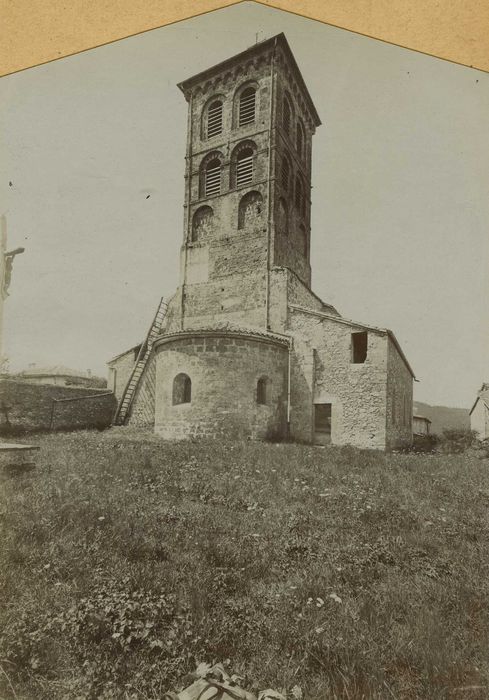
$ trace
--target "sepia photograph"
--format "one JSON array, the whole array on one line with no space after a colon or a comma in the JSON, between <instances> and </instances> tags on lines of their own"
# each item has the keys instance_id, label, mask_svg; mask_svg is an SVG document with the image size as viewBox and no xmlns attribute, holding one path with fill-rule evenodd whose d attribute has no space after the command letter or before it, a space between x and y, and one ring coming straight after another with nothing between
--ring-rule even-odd
<instances>
[{"instance_id":1,"label":"sepia photograph","mask_svg":"<svg viewBox=\"0 0 489 700\"><path fill-rule=\"evenodd\" d=\"M0 698L7 700L257 700L489 698L489 272L489 74L254 2L244 2L0 77L0 591Z\"/></svg>"}]
</instances>

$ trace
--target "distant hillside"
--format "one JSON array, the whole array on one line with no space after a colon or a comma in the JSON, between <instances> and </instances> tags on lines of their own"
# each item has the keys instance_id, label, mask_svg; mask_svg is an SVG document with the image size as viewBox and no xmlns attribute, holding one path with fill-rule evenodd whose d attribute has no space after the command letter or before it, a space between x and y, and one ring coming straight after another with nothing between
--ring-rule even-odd
<instances>
[{"instance_id":1,"label":"distant hillside","mask_svg":"<svg viewBox=\"0 0 489 700\"><path fill-rule=\"evenodd\" d=\"M463 428L470 429L470 424L469 409L461 408L456 408L441 406L434 406L424 403L414 401L413 406L414 414L424 416L428 418L432 421L431 430L432 433L442 434L443 429L450 428Z\"/></svg>"}]
</instances>

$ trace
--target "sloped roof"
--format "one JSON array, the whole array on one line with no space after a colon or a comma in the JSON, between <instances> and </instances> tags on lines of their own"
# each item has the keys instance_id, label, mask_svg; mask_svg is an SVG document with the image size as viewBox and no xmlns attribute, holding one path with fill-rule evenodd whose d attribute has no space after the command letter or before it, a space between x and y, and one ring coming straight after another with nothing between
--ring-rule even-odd
<instances>
[{"instance_id":1,"label":"sloped roof","mask_svg":"<svg viewBox=\"0 0 489 700\"><path fill-rule=\"evenodd\" d=\"M111 364L111 363L132 352L138 351L138 353L141 347L142 343L140 343L124 351L113 357L109 360L108 359L107 364Z\"/></svg>"},{"instance_id":2,"label":"sloped roof","mask_svg":"<svg viewBox=\"0 0 489 700\"><path fill-rule=\"evenodd\" d=\"M340 316L335 316L322 311L311 309L294 304L289 304L289 308L295 309L302 312L327 318L335 322L350 326L351 327L364 329L373 331L383 335L387 335L391 339L406 367L415 381L416 377L395 335L392 330L385 328L377 327L363 323L350 320Z\"/></svg>"}]
</instances>

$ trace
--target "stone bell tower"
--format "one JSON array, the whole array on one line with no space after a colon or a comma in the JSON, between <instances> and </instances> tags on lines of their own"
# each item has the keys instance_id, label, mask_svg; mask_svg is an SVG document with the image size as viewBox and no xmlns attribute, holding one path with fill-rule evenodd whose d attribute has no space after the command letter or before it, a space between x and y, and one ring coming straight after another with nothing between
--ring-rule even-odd
<instances>
[{"instance_id":1,"label":"stone bell tower","mask_svg":"<svg viewBox=\"0 0 489 700\"><path fill-rule=\"evenodd\" d=\"M184 210L184 237L181 253L180 287L178 291L179 309L173 327L183 329L201 327L217 321L273 330L273 320L270 312L271 276L274 268L289 268L309 289L311 280L310 251L311 140L320 120L285 37L280 34L252 47L178 84L188 103L188 118Z\"/></svg>"}]
</instances>

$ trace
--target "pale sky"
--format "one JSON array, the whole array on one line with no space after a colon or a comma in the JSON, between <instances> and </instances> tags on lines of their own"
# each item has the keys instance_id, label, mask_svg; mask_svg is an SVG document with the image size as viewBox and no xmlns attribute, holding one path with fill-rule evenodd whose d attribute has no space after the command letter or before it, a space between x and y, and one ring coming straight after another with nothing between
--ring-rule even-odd
<instances>
[{"instance_id":1,"label":"pale sky","mask_svg":"<svg viewBox=\"0 0 489 700\"><path fill-rule=\"evenodd\" d=\"M322 121L313 141L312 244L313 290L348 318L393 329L420 382L415 385L415 399L431 403L469 407L482 381L489 381L488 333L489 323L489 75L253 3L244 3L0 79L0 130L1 134L0 213L6 213L9 249L24 245L27 251L15 260L11 289L5 308L4 348L13 371L29 365L61 364L106 375L105 361L143 339L160 297L172 295L178 283L178 258L183 232L184 165L187 105L176 83L252 45L282 31L286 34Z\"/></svg>"}]
</instances>

